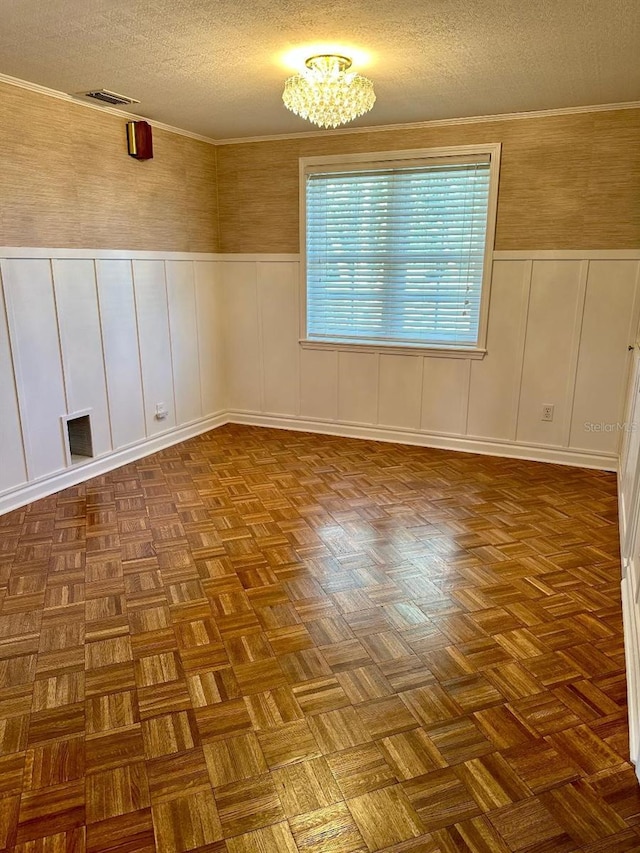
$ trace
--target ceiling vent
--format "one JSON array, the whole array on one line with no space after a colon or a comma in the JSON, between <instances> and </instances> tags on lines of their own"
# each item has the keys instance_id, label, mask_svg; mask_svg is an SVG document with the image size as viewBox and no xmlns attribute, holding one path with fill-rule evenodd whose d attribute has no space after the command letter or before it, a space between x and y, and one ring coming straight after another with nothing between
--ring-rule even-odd
<instances>
[{"instance_id":1,"label":"ceiling vent","mask_svg":"<svg viewBox=\"0 0 640 853\"><path fill-rule=\"evenodd\" d=\"M113 106L127 106L140 103L138 100L103 89L93 90L79 93L76 93L75 97L82 98L86 98Z\"/></svg>"}]
</instances>

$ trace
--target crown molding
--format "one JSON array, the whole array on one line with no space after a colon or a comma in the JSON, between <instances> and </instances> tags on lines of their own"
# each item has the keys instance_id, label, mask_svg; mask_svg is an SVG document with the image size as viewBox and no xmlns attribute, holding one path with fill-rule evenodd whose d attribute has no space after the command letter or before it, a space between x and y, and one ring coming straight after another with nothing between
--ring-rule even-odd
<instances>
[{"instance_id":1,"label":"crown molding","mask_svg":"<svg viewBox=\"0 0 640 853\"><path fill-rule=\"evenodd\" d=\"M387 131L398 131L481 123L507 121L619 110L640 109L640 101L623 102L510 113L430 120L418 122L341 128L329 130L317 130L278 134L220 139L206 136L157 121L143 115L132 113L112 107L83 101L72 95L34 83L0 73L0 82L71 103L86 108L106 113L128 120L145 120L155 128L216 146L298 139L326 137Z\"/></svg>"},{"instance_id":2,"label":"crown molding","mask_svg":"<svg viewBox=\"0 0 640 853\"><path fill-rule=\"evenodd\" d=\"M636 109L640 109L640 101L625 102L560 108L544 110L430 120L420 122L341 128L329 130L305 131L295 133L277 134L249 137L242 137L216 140L216 145L220 146L225 145L335 136L387 131L397 131L482 123L507 121L609 111Z\"/></svg>"},{"instance_id":3,"label":"crown molding","mask_svg":"<svg viewBox=\"0 0 640 853\"><path fill-rule=\"evenodd\" d=\"M183 136L212 145L218 144L215 139L151 119L144 115L132 113L109 106L86 102L75 96L34 83L0 73L0 82L60 100L66 101L75 105L116 116L125 120L144 120L157 129Z\"/></svg>"}]
</instances>

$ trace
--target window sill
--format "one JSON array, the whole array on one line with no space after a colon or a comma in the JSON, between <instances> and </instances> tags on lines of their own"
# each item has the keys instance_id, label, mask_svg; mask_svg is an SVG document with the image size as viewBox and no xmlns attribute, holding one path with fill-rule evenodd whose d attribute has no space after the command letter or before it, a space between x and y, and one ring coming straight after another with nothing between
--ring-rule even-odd
<instances>
[{"instance_id":1,"label":"window sill","mask_svg":"<svg viewBox=\"0 0 640 853\"><path fill-rule=\"evenodd\" d=\"M406 355L451 358L479 360L483 359L487 352L485 348L475 347L399 344L386 344L379 342L374 343L320 340L310 339L300 339L299 344L303 349L355 352L379 353L397 355Z\"/></svg>"}]
</instances>

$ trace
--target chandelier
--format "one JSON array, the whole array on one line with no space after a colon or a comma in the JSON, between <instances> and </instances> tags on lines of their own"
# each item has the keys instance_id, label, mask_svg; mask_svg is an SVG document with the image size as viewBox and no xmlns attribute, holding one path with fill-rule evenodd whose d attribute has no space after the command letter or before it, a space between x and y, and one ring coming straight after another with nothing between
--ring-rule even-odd
<instances>
[{"instance_id":1,"label":"chandelier","mask_svg":"<svg viewBox=\"0 0 640 853\"><path fill-rule=\"evenodd\" d=\"M282 98L285 106L294 113L321 127L335 127L347 123L371 110L376 100L372 82L367 78L356 73L348 73L352 61L344 56L326 54L309 57L305 62L306 71L287 79Z\"/></svg>"}]
</instances>

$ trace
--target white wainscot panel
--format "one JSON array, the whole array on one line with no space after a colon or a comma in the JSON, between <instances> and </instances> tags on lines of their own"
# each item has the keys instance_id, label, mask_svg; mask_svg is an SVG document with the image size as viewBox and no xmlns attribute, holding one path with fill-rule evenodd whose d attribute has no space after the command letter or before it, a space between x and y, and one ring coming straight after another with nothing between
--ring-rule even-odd
<instances>
[{"instance_id":1,"label":"white wainscot panel","mask_svg":"<svg viewBox=\"0 0 640 853\"><path fill-rule=\"evenodd\" d=\"M97 281L112 438L114 448L121 448L144 439L146 435L145 418L143 399L131 262L127 260L97 260L96 265Z\"/></svg>"},{"instance_id":2,"label":"white wainscot panel","mask_svg":"<svg viewBox=\"0 0 640 853\"><path fill-rule=\"evenodd\" d=\"M635 343L635 332L637 325L637 314L634 309L638 276L638 261L590 261L577 371L570 441L572 447L604 452L617 452L620 442L628 368L630 361L629 345Z\"/></svg>"},{"instance_id":3,"label":"white wainscot panel","mask_svg":"<svg viewBox=\"0 0 640 853\"><path fill-rule=\"evenodd\" d=\"M4 491L25 482L27 478L26 466L12 359L9 342L4 299L1 286L0 288L0 492Z\"/></svg>"},{"instance_id":4,"label":"white wainscot panel","mask_svg":"<svg viewBox=\"0 0 640 853\"><path fill-rule=\"evenodd\" d=\"M29 479L35 479L66 468L66 458L61 417L67 414L50 261L36 259L2 260L2 273L16 377L16 381L26 452Z\"/></svg>"},{"instance_id":5,"label":"white wainscot panel","mask_svg":"<svg viewBox=\"0 0 640 853\"><path fill-rule=\"evenodd\" d=\"M518 440L526 443L561 446L566 443L567 422L570 414L575 364L578 342L576 330L580 320L582 261L534 261L532 274L517 433ZM542 421L543 405L554 405L553 421Z\"/></svg>"},{"instance_id":6,"label":"white wainscot panel","mask_svg":"<svg viewBox=\"0 0 640 853\"><path fill-rule=\"evenodd\" d=\"M482 360L472 361L469 397L468 434L472 436L514 440L519 396L525 328L531 266L530 261L498 261L494 263L490 302L486 355Z\"/></svg>"},{"instance_id":7,"label":"white wainscot panel","mask_svg":"<svg viewBox=\"0 0 640 853\"><path fill-rule=\"evenodd\" d=\"M194 267L196 298L202 408L204 416L226 409L223 356L223 337L222 290L218 266L215 262L205 261L195 261Z\"/></svg>"},{"instance_id":8,"label":"white wainscot panel","mask_svg":"<svg viewBox=\"0 0 640 853\"><path fill-rule=\"evenodd\" d=\"M421 430L432 432L464 435L466 423L470 362L465 359L450 359L438 357L424 357L422 401Z\"/></svg>"},{"instance_id":9,"label":"white wainscot panel","mask_svg":"<svg viewBox=\"0 0 640 853\"><path fill-rule=\"evenodd\" d=\"M133 261L134 286L142 375L147 435L151 436L176 426L170 341L164 265L163 261ZM163 419L156 418L156 407L159 403L167 407L168 413L167 417Z\"/></svg>"},{"instance_id":10,"label":"white wainscot panel","mask_svg":"<svg viewBox=\"0 0 640 853\"><path fill-rule=\"evenodd\" d=\"M339 394L338 399L338 420L346 422L368 424L377 424L378 364L378 354L347 352L339 352L338 359L339 370L338 379Z\"/></svg>"},{"instance_id":11,"label":"white wainscot panel","mask_svg":"<svg viewBox=\"0 0 640 853\"><path fill-rule=\"evenodd\" d=\"M421 402L423 359L419 356L407 355L391 355L381 354L379 368L379 408L378 419L380 425L410 429L419 429L421 416Z\"/></svg>"},{"instance_id":12,"label":"white wainscot panel","mask_svg":"<svg viewBox=\"0 0 640 853\"><path fill-rule=\"evenodd\" d=\"M624 416L624 421L626 428L621 437L618 473L618 489L619 505L618 510L622 535L621 540L621 549L623 561L629 556L633 532L633 511L640 489L640 352L637 348L633 351Z\"/></svg>"},{"instance_id":13,"label":"white wainscot panel","mask_svg":"<svg viewBox=\"0 0 640 853\"><path fill-rule=\"evenodd\" d=\"M338 366L338 351L305 349L300 351L301 375L301 413L303 417L326 420L335 420L337 416Z\"/></svg>"},{"instance_id":14,"label":"white wainscot panel","mask_svg":"<svg viewBox=\"0 0 640 853\"><path fill-rule=\"evenodd\" d=\"M193 261L166 261L167 289L175 400L176 406L176 418L178 425L183 425L198 419L202 416L202 410L196 302Z\"/></svg>"},{"instance_id":15,"label":"white wainscot panel","mask_svg":"<svg viewBox=\"0 0 640 853\"><path fill-rule=\"evenodd\" d=\"M67 402L69 413L91 409L90 416L94 457L111 451L111 437L104 362L94 266L93 260L58 260L53 260L53 273Z\"/></svg>"},{"instance_id":16,"label":"white wainscot panel","mask_svg":"<svg viewBox=\"0 0 640 853\"><path fill-rule=\"evenodd\" d=\"M272 414L296 415L299 407L299 307L298 296L299 282L298 277L299 267L297 263L270 263L258 263L258 296L259 300L262 338L264 381L264 410Z\"/></svg>"},{"instance_id":17,"label":"white wainscot panel","mask_svg":"<svg viewBox=\"0 0 640 853\"><path fill-rule=\"evenodd\" d=\"M262 410L261 391L261 374L257 292L257 264L253 262L229 262L222 265L225 313L225 339L227 382L230 409L256 412Z\"/></svg>"}]
</instances>

